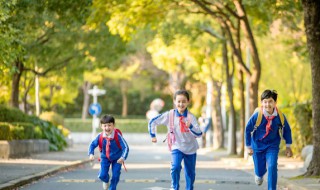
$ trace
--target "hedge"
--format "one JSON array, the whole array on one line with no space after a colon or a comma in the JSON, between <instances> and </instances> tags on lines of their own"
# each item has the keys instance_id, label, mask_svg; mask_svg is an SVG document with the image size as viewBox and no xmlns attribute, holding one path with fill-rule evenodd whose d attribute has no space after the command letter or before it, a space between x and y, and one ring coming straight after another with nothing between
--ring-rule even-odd
<instances>
[{"instance_id":1,"label":"hedge","mask_svg":"<svg viewBox=\"0 0 320 190\"><path fill-rule=\"evenodd\" d=\"M66 142L65 137L60 129L49 121L45 121L33 115L30 116L15 108L9 108L0 104L0 140L11 140L34 139L48 139L50 143L50 150L58 151L59 150L63 150L63 148L67 146Z\"/></svg>"}]
</instances>

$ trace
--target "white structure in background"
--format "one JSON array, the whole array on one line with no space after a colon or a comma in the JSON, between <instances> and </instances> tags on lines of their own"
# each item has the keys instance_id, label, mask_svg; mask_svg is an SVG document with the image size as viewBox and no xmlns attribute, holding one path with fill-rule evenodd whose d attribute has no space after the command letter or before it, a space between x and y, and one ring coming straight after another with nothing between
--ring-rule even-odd
<instances>
[{"instance_id":1,"label":"white structure in background","mask_svg":"<svg viewBox=\"0 0 320 190\"><path fill-rule=\"evenodd\" d=\"M162 99L158 98L156 99L155 99L151 102L150 106L150 110L147 111L146 115L147 119L151 120L153 118L158 115L160 111L161 111L165 104L165 103Z\"/></svg>"},{"instance_id":2,"label":"white structure in background","mask_svg":"<svg viewBox=\"0 0 320 190\"><path fill-rule=\"evenodd\" d=\"M99 121L100 121L98 117L97 116L102 112L101 107L97 100L97 97L106 93L106 90L100 89L99 90L97 86L94 86L93 89L88 90L88 94L92 95L93 97L93 102L89 107L89 113L93 116L92 125L92 139L94 139L96 135L96 128L100 127L99 126Z\"/></svg>"}]
</instances>

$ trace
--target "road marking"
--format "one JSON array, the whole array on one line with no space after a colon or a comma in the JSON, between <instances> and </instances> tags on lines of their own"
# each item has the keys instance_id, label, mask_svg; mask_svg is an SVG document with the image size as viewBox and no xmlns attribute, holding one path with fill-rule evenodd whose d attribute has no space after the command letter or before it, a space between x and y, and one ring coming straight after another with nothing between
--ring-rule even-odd
<instances>
[{"instance_id":1,"label":"road marking","mask_svg":"<svg viewBox=\"0 0 320 190\"><path fill-rule=\"evenodd\" d=\"M150 188L146 188L144 189L157 190L168 190L169 188L155 187L148 187Z\"/></svg>"},{"instance_id":2,"label":"road marking","mask_svg":"<svg viewBox=\"0 0 320 190\"><path fill-rule=\"evenodd\" d=\"M56 182L65 183L92 183L97 182L99 181L100 183L100 180L90 179L61 179L63 180L59 180Z\"/></svg>"},{"instance_id":3,"label":"road marking","mask_svg":"<svg viewBox=\"0 0 320 190\"><path fill-rule=\"evenodd\" d=\"M219 181L215 180L206 179L204 180L195 180L195 183L198 184L249 184L247 185L251 184L251 182L245 181L227 181L223 180ZM124 180L120 180L120 182L125 183L170 183L171 181L172 180L164 179L122 179ZM91 183L102 182L98 179L62 179L57 181L57 182L64 183ZM180 182L184 182L182 179Z\"/></svg>"}]
</instances>

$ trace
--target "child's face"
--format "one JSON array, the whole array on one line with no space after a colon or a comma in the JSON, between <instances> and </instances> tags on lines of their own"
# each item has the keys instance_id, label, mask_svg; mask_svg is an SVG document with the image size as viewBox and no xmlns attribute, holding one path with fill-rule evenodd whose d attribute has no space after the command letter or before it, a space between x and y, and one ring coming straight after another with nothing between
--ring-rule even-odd
<instances>
[{"instance_id":1,"label":"child's face","mask_svg":"<svg viewBox=\"0 0 320 190\"><path fill-rule=\"evenodd\" d=\"M182 95L177 95L174 101L174 105L175 105L177 109L180 114L184 112L187 107L189 103L189 102L186 96Z\"/></svg>"},{"instance_id":2,"label":"child's face","mask_svg":"<svg viewBox=\"0 0 320 190\"><path fill-rule=\"evenodd\" d=\"M102 131L108 135L111 135L113 131L115 126L114 127L114 123L104 123L106 124L101 124L101 129L104 130Z\"/></svg>"},{"instance_id":3,"label":"child's face","mask_svg":"<svg viewBox=\"0 0 320 190\"><path fill-rule=\"evenodd\" d=\"M276 103L273 98L267 98L269 99L264 99L261 101L262 105L263 108L270 114L272 114L276 105Z\"/></svg>"}]
</instances>

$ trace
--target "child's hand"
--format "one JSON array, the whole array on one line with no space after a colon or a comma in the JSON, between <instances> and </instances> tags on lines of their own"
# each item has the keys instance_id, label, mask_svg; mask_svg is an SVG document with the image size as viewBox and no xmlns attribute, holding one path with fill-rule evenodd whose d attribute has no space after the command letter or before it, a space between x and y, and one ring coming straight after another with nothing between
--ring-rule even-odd
<instances>
[{"instance_id":1,"label":"child's hand","mask_svg":"<svg viewBox=\"0 0 320 190\"><path fill-rule=\"evenodd\" d=\"M89 157L90 160L94 160L94 155L92 154L90 154Z\"/></svg>"},{"instance_id":2,"label":"child's hand","mask_svg":"<svg viewBox=\"0 0 320 190\"><path fill-rule=\"evenodd\" d=\"M124 158L120 157L117 161L117 163L122 164L124 163Z\"/></svg>"},{"instance_id":3,"label":"child's hand","mask_svg":"<svg viewBox=\"0 0 320 190\"><path fill-rule=\"evenodd\" d=\"M251 148L247 148L248 155L251 156L253 155L253 149Z\"/></svg>"},{"instance_id":4,"label":"child's hand","mask_svg":"<svg viewBox=\"0 0 320 190\"><path fill-rule=\"evenodd\" d=\"M293 155L292 149L290 147L286 147L286 151L285 152L287 157L292 157Z\"/></svg>"},{"instance_id":5,"label":"child's hand","mask_svg":"<svg viewBox=\"0 0 320 190\"><path fill-rule=\"evenodd\" d=\"M153 143L157 143L157 138L155 137L153 137L152 140Z\"/></svg>"}]
</instances>

